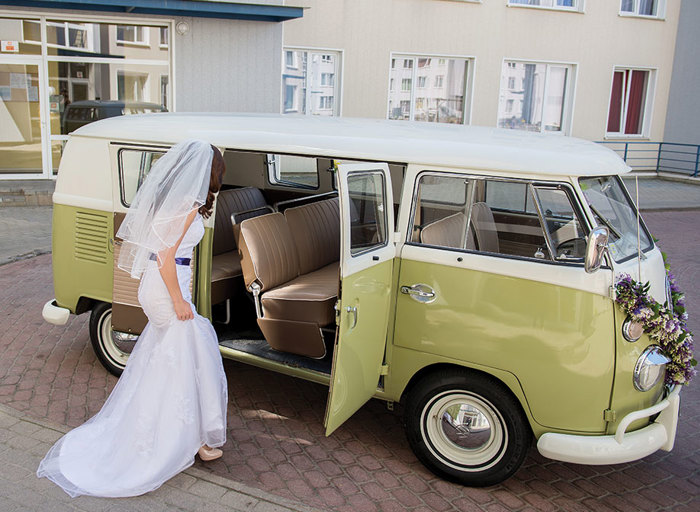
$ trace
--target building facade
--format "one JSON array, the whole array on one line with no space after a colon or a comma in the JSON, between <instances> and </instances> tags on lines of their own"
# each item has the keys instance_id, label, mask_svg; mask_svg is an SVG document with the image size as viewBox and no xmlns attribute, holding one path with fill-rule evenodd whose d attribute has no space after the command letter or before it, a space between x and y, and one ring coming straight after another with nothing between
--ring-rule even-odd
<instances>
[{"instance_id":1,"label":"building facade","mask_svg":"<svg viewBox=\"0 0 700 512\"><path fill-rule=\"evenodd\" d=\"M283 0L260 0L256 2L206 1L97 0L89 3L56 0L48 10L44 1L25 0L0 2L0 179L43 178L54 176L68 132L77 125L65 123L67 109L82 123L100 118L99 104L117 100L125 114L162 108L172 111L256 111L302 115L347 116L491 126L614 141L659 141L679 136L670 128L671 116L697 126L696 107L684 105L695 79L693 22L678 33L682 0L305 0L303 9ZM697 10L696 2L685 1L682 12ZM76 102L93 101L78 113Z\"/></svg>"},{"instance_id":2,"label":"building facade","mask_svg":"<svg viewBox=\"0 0 700 512\"><path fill-rule=\"evenodd\" d=\"M693 100L700 82L700 38L697 31L700 23L700 2L689 0L684 0L681 6L673 68L673 75L671 81L664 136L664 141L675 143L694 144L700 144L700 102Z\"/></svg>"},{"instance_id":3,"label":"building facade","mask_svg":"<svg viewBox=\"0 0 700 512\"><path fill-rule=\"evenodd\" d=\"M681 0L353 0L307 0L304 17L284 24L284 51L327 53L339 62L333 101L340 115L435 122L462 123L570 135L593 140L663 140ZM283 73L282 102L287 98Z\"/></svg>"},{"instance_id":4,"label":"building facade","mask_svg":"<svg viewBox=\"0 0 700 512\"><path fill-rule=\"evenodd\" d=\"M80 5L76 2L54 1L55 9L44 8L47 2L21 1L0 3L0 179L48 178L56 173L68 130L114 113L114 108L125 114L164 109L172 111L238 111L279 112L283 22L303 15L302 9L283 5L283 0L260 0L256 3L197 1L160 2L156 9L153 2L134 0L122 3L112 0L98 0Z\"/></svg>"}]
</instances>

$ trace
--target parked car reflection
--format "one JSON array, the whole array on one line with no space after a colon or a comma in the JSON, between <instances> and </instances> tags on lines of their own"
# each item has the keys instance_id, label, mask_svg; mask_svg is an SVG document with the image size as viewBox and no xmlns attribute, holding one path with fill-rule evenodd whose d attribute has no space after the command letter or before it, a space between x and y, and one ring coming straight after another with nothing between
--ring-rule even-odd
<instances>
[{"instance_id":1,"label":"parked car reflection","mask_svg":"<svg viewBox=\"0 0 700 512\"><path fill-rule=\"evenodd\" d=\"M82 101L75 101L66 106L62 119L61 134L67 134L86 124L103 119L124 115L160 112L167 112L167 109L162 105L154 103L142 102L130 102L111 100L86 100Z\"/></svg>"}]
</instances>

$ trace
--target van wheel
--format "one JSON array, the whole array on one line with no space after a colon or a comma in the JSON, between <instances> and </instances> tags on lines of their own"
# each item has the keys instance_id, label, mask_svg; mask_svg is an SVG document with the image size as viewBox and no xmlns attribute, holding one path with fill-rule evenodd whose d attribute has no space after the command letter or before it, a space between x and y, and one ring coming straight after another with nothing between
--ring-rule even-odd
<instances>
[{"instance_id":1,"label":"van wheel","mask_svg":"<svg viewBox=\"0 0 700 512\"><path fill-rule=\"evenodd\" d=\"M125 352L116 344L112 334L112 305L108 303L100 302L92 309L89 327L91 343L94 351L97 357L101 363L109 372L118 377L122 374L124 367L129 356L129 352Z\"/></svg>"},{"instance_id":2,"label":"van wheel","mask_svg":"<svg viewBox=\"0 0 700 512\"><path fill-rule=\"evenodd\" d=\"M526 418L518 402L499 381L479 374L457 370L448 370L429 375L420 381L408 394L405 412L405 426L409 444L420 461L429 469L438 475L465 485L479 487L497 484L514 474L522 464L529 448L532 435Z\"/></svg>"}]
</instances>

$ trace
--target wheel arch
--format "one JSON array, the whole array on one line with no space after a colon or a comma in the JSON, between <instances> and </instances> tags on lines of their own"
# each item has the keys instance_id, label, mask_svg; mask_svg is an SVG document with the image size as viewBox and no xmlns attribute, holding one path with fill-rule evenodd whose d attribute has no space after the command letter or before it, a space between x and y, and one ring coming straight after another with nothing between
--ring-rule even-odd
<instances>
[{"instance_id":1,"label":"wheel arch","mask_svg":"<svg viewBox=\"0 0 700 512\"><path fill-rule=\"evenodd\" d=\"M91 310L99 303L105 301L84 296L80 296L77 303L75 307L75 314L79 315Z\"/></svg>"},{"instance_id":2,"label":"wheel arch","mask_svg":"<svg viewBox=\"0 0 700 512\"><path fill-rule=\"evenodd\" d=\"M516 376L511 373L500 370L488 368L481 368L448 362L438 362L423 367L413 374L405 386L401 394L400 402L404 405L407 396L415 386L424 379L434 374L447 371L455 371L462 372L467 375L471 374L475 375L479 375L492 381L513 397L520 407L527 419L533 434L538 438L544 431L541 426L534 421L528 403L521 385Z\"/></svg>"}]
</instances>

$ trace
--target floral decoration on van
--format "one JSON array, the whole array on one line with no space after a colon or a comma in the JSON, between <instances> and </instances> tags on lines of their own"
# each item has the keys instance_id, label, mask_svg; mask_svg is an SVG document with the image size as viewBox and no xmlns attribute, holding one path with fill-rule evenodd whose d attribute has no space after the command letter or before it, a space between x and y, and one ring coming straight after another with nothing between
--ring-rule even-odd
<instances>
[{"instance_id":1,"label":"floral decoration on van","mask_svg":"<svg viewBox=\"0 0 700 512\"><path fill-rule=\"evenodd\" d=\"M616 287L616 302L631 319L642 324L644 332L654 341L658 343L672 362L666 366L666 384L688 384L696 373L695 367L698 363L693 357L693 334L688 330L686 322L688 317L685 307L684 295L679 289L673 275L669 271L668 278L671 290L671 304L660 304L648 294L650 283L642 284L633 279L627 274L620 275Z\"/></svg>"}]
</instances>

